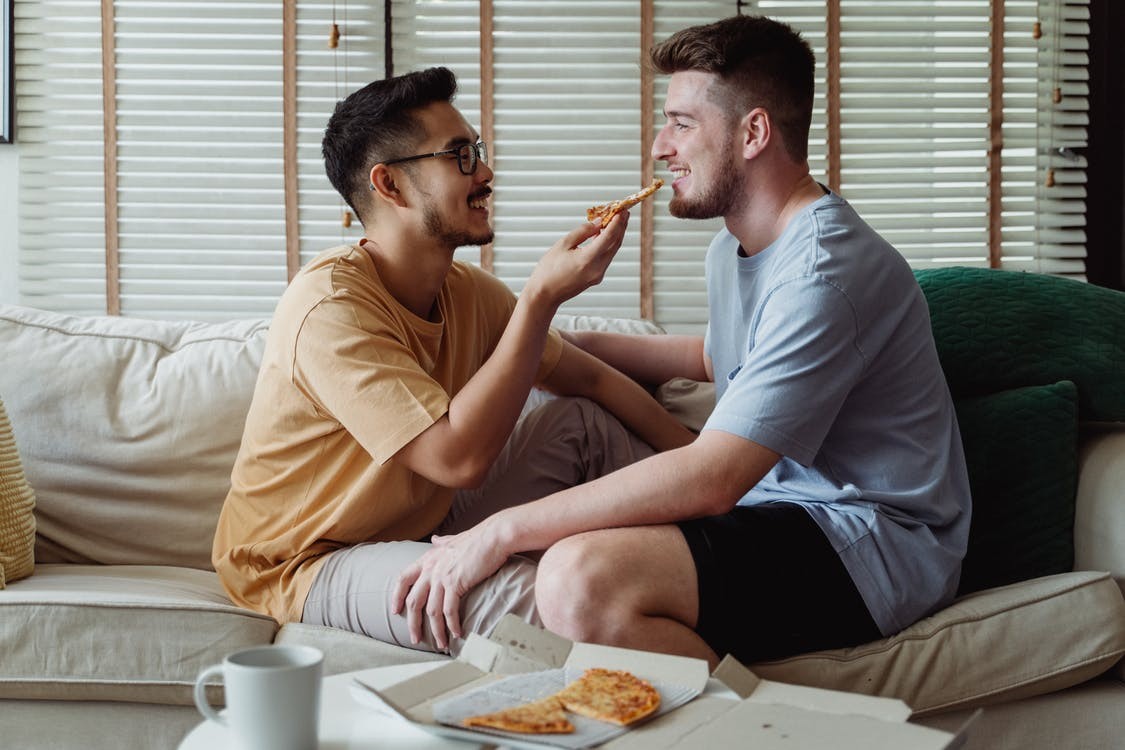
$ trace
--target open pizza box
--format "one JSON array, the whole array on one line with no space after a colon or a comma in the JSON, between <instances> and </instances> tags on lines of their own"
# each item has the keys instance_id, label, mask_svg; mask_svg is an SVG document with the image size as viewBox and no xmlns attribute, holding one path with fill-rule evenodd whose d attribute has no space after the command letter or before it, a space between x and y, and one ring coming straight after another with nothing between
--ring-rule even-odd
<instances>
[{"instance_id":1,"label":"open pizza box","mask_svg":"<svg viewBox=\"0 0 1125 750\"><path fill-rule=\"evenodd\" d=\"M380 690L358 680L352 691L357 701L376 710L393 714L433 734L505 747L534 749L603 747L615 750L663 750L673 748L753 747L757 750L821 748L844 750L951 750L963 746L972 717L956 734L907 723L912 711L903 701L787 684L761 679L729 655L711 675L703 660L572 642L508 615L488 639L470 635L459 657L433 670ZM544 696L533 691L556 689L528 684L557 678L557 688L592 667L626 670L652 683L662 695L658 713L627 728L574 716L574 734L537 735L458 727L450 716L497 709Z\"/></svg>"}]
</instances>

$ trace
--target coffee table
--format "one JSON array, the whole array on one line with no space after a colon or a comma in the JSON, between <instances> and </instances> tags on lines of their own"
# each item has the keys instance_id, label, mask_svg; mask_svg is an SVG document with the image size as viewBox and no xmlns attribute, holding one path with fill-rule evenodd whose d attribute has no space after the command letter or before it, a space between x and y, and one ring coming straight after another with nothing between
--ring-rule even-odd
<instances>
[{"instance_id":1,"label":"coffee table","mask_svg":"<svg viewBox=\"0 0 1125 750\"><path fill-rule=\"evenodd\" d=\"M325 677L322 683L318 746L323 750L363 750L378 748L392 748L408 750L470 750L487 746L471 742L451 740L433 735L396 717L381 714L356 702L350 690L353 679L358 678L377 688L383 688L440 666L442 661L381 667ZM212 721L204 721L185 736L178 750L237 750L226 728Z\"/></svg>"}]
</instances>

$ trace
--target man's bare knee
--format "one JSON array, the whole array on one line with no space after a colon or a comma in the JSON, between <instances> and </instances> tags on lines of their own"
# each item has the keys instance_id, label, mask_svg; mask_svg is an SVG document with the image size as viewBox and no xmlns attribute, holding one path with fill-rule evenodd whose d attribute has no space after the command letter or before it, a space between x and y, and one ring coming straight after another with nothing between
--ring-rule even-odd
<instances>
[{"instance_id":1,"label":"man's bare knee","mask_svg":"<svg viewBox=\"0 0 1125 750\"><path fill-rule=\"evenodd\" d=\"M605 642L610 636L609 632L619 620L619 599L612 596L612 561L597 549L596 534L581 535L562 540L547 550L539 564L536 581L536 603L545 628L574 640Z\"/></svg>"}]
</instances>

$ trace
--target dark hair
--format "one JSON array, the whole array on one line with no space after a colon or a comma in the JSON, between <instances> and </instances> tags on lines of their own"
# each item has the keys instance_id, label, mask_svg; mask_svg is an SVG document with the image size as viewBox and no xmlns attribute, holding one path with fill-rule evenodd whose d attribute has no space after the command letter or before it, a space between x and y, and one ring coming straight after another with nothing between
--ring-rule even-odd
<instances>
[{"instance_id":1,"label":"dark hair","mask_svg":"<svg viewBox=\"0 0 1125 750\"><path fill-rule=\"evenodd\" d=\"M369 171L375 163L404 155L425 137L414 111L434 102L452 101L457 88L456 76L445 67L436 67L373 82L354 92L338 103L326 127L322 144L322 152L329 181L363 223L365 217L358 207L366 204L365 197L369 190Z\"/></svg>"},{"instance_id":2,"label":"dark hair","mask_svg":"<svg viewBox=\"0 0 1125 750\"><path fill-rule=\"evenodd\" d=\"M716 74L720 79L709 94L733 118L740 118L756 106L764 107L780 131L787 151L797 161L806 161L814 91L815 57L807 42L789 25L761 16L736 16L712 23L683 29L652 49L651 60L657 71L667 74L683 71L701 71Z\"/></svg>"}]
</instances>

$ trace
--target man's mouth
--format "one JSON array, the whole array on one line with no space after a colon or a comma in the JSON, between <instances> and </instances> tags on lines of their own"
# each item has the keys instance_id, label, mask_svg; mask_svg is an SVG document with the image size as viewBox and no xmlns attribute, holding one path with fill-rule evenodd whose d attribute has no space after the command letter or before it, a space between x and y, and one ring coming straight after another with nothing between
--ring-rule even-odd
<instances>
[{"instance_id":1,"label":"man's mouth","mask_svg":"<svg viewBox=\"0 0 1125 750\"><path fill-rule=\"evenodd\" d=\"M486 209L490 192L485 192L469 199L469 207L476 209Z\"/></svg>"}]
</instances>

